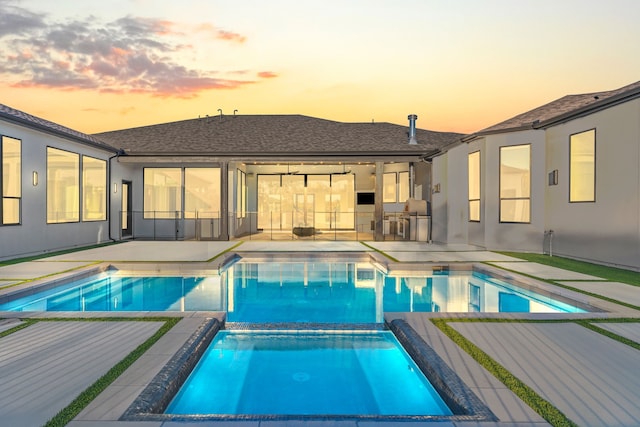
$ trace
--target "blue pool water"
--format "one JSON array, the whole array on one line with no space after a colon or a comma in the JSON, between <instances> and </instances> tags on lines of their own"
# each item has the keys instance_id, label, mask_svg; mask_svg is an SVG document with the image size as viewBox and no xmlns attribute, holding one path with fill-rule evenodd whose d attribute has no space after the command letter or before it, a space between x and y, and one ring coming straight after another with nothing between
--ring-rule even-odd
<instances>
[{"instance_id":1,"label":"blue pool water","mask_svg":"<svg viewBox=\"0 0 640 427\"><path fill-rule=\"evenodd\" d=\"M241 322L382 323L384 312L583 312L581 309L477 272L413 272L400 275L385 274L371 264L350 261L328 262L315 260L283 262L248 262L243 260L232 265L218 275L207 277L154 277L126 276L120 272L107 272L1 304L0 310L25 311L227 311L227 321Z\"/></svg>"},{"instance_id":2,"label":"blue pool water","mask_svg":"<svg viewBox=\"0 0 640 427\"><path fill-rule=\"evenodd\" d=\"M451 415L450 410L389 331L362 332L250 331L220 331L165 412L169 414L205 414L360 415Z\"/></svg>"},{"instance_id":3,"label":"blue pool water","mask_svg":"<svg viewBox=\"0 0 640 427\"><path fill-rule=\"evenodd\" d=\"M219 277L157 277L121 276L109 272L105 272L15 300L0 305L0 311L165 311L181 311L222 310Z\"/></svg>"}]
</instances>

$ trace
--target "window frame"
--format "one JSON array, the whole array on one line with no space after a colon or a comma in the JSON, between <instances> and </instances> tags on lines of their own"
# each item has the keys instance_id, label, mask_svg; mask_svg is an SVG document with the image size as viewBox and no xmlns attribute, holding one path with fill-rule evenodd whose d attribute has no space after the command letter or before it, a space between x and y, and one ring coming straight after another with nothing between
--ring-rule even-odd
<instances>
[{"instance_id":1,"label":"window frame","mask_svg":"<svg viewBox=\"0 0 640 427\"><path fill-rule=\"evenodd\" d=\"M13 137L8 135L0 134L0 226L13 226L22 224L22 205L23 183L22 175L23 173L23 143L22 139ZM18 142L19 154L17 178L18 182L18 196L13 196L5 195L4 186L4 150L5 138L13 140ZM14 200L18 200L18 217L17 222L5 222L4 213L5 208L4 199Z\"/></svg>"},{"instance_id":2,"label":"window frame","mask_svg":"<svg viewBox=\"0 0 640 427\"><path fill-rule=\"evenodd\" d=\"M499 149L499 171L498 176L499 180L498 191L499 206L498 212L499 218L499 223L510 224L531 224L531 172L532 158L531 153L532 143L525 143L523 144L519 144L500 146ZM515 148L513 147L528 147L529 153L529 162L528 166L529 180L529 186L528 197L502 197L502 189L503 182L502 169L503 149ZM528 221L511 221L503 220L503 201L516 201L519 200L529 200L528 209L529 207Z\"/></svg>"},{"instance_id":3,"label":"window frame","mask_svg":"<svg viewBox=\"0 0 640 427\"><path fill-rule=\"evenodd\" d=\"M81 223L81 218L82 207L81 205L82 183L81 175L82 173L81 155L82 154L52 146L46 146L46 186L47 184L46 193L46 224L58 224ZM50 197L49 168L49 154L50 150L54 150L77 156L77 169L75 175L77 186L77 194L76 198L77 206L77 217L68 220L54 221L49 217L50 209L49 210Z\"/></svg>"},{"instance_id":4,"label":"window frame","mask_svg":"<svg viewBox=\"0 0 640 427\"><path fill-rule=\"evenodd\" d=\"M569 203L595 203L597 194L596 195L597 172L597 131L595 127L584 131L573 133L569 135L569 145L568 143L569 157L568 161L569 169L568 199ZM572 200L572 138L575 136L585 134L593 131L593 182L592 184L593 196L591 200Z\"/></svg>"},{"instance_id":5,"label":"window frame","mask_svg":"<svg viewBox=\"0 0 640 427\"><path fill-rule=\"evenodd\" d=\"M107 161L91 156L85 155L81 155L80 167L81 181L80 189L81 205L81 215L80 217L82 222L88 222L107 221L107 197L109 197L109 191L107 183L108 169ZM100 218L95 218L87 219L88 213L89 213L86 209L86 197L87 195L86 190L87 186L85 180L85 159L89 159L101 162L104 166L104 175L103 188L104 190L102 204L102 210Z\"/></svg>"},{"instance_id":6,"label":"window frame","mask_svg":"<svg viewBox=\"0 0 640 427\"><path fill-rule=\"evenodd\" d=\"M478 150L468 153L468 222L481 222L482 217L481 206L482 183L481 172L481 150ZM477 198L471 198L471 157L477 154ZM478 206L478 218L476 219L472 218L472 211L471 206L472 202L477 202Z\"/></svg>"},{"instance_id":7,"label":"window frame","mask_svg":"<svg viewBox=\"0 0 640 427\"><path fill-rule=\"evenodd\" d=\"M397 203L398 193L398 187L397 172L383 172L383 203ZM388 176L390 180L391 175L393 175L393 199L390 197L387 198L385 181Z\"/></svg>"}]
</instances>

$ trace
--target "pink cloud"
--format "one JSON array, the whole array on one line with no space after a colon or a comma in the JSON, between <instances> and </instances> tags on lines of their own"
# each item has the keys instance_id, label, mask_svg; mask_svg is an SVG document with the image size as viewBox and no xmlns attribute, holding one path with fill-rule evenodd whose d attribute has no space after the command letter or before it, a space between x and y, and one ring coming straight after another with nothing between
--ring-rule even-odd
<instances>
[{"instance_id":1,"label":"pink cloud","mask_svg":"<svg viewBox=\"0 0 640 427\"><path fill-rule=\"evenodd\" d=\"M278 77L278 74L275 73L270 71L262 71L257 73L258 77L262 78L266 78L266 79L270 78L274 78Z\"/></svg>"}]
</instances>

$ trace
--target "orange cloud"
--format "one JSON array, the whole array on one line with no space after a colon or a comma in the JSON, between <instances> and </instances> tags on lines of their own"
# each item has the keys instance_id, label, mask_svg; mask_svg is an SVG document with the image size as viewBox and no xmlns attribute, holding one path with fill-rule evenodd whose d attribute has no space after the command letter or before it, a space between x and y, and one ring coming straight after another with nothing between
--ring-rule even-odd
<instances>
[{"instance_id":1,"label":"orange cloud","mask_svg":"<svg viewBox=\"0 0 640 427\"><path fill-rule=\"evenodd\" d=\"M258 77L263 78L273 78L278 77L278 74L275 73L270 71L261 71L263 72L258 72Z\"/></svg>"},{"instance_id":2,"label":"orange cloud","mask_svg":"<svg viewBox=\"0 0 640 427\"><path fill-rule=\"evenodd\" d=\"M227 31L223 30L218 30L217 33L216 38L221 40L230 41L242 44L246 41L246 37L234 32Z\"/></svg>"}]
</instances>

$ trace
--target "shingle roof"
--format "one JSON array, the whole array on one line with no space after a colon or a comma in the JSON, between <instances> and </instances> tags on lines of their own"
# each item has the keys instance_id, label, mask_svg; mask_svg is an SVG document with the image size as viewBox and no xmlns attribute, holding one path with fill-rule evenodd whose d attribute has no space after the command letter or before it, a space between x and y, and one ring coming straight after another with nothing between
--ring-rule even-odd
<instances>
[{"instance_id":1,"label":"shingle roof","mask_svg":"<svg viewBox=\"0 0 640 427\"><path fill-rule=\"evenodd\" d=\"M627 96L640 95L640 81L618 89L607 91L573 95L568 95L544 105L516 116L475 133L474 135L495 133L534 127L543 127L556 119L580 114L582 112L601 107L606 106L622 97Z\"/></svg>"},{"instance_id":2,"label":"shingle roof","mask_svg":"<svg viewBox=\"0 0 640 427\"><path fill-rule=\"evenodd\" d=\"M174 154L179 155L294 155L298 154L309 155L344 154L350 155L362 153L377 154L422 154L434 151L460 138L462 134L438 132L416 129L418 145L408 145L408 127L386 123L345 123L298 115L237 115L200 118L95 134L96 137L118 148L123 148L127 154L160 155Z\"/></svg>"},{"instance_id":3,"label":"shingle roof","mask_svg":"<svg viewBox=\"0 0 640 427\"><path fill-rule=\"evenodd\" d=\"M10 121L19 123L28 127L80 142L101 148L109 151L116 152L115 148L106 144L95 137L66 127L50 121L31 115L3 104L0 104L0 117Z\"/></svg>"}]
</instances>

